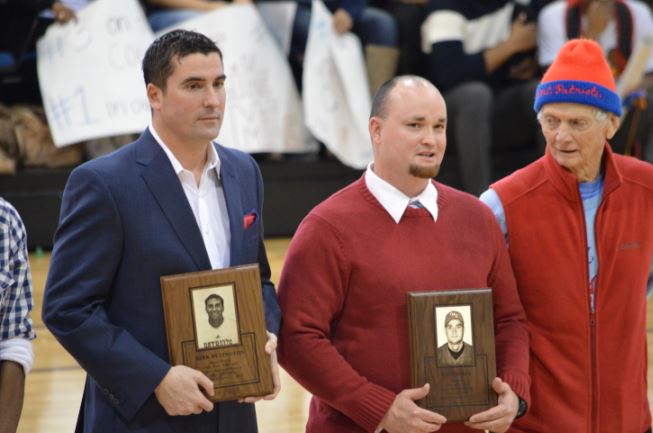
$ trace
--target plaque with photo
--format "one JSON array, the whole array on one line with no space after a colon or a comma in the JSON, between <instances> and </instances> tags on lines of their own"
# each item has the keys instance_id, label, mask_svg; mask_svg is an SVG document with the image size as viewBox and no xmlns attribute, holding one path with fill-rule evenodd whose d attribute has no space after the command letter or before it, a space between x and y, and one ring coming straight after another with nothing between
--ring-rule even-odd
<instances>
[{"instance_id":1,"label":"plaque with photo","mask_svg":"<svg viewBox=\"0 0 653 433\"><path fill-rule=\"evenodd\" d=\"M236 400L243 397L267 395L273 393L273 383L269 356L264 349L267 339L259 269L257 264L166 276L161 277L162 296L170 361L172 365L185 365L201 371L214 382L214 402Z\"/></svg>"},{"instance_id":2,"label":"plaque with photo","mask_svg":"<svg viewBox=\"0 0 653 433\"><path fill-rule=\"evenodd\" d=\"M431 385L429 394L417 403L421 406L443 415L451 422L464 422L471 416L497 405L497 396L491 385L496 373L493 309L491 288L444 291L420 292L408 292L407 297L412 387L421 387L425 382Z\"/></svg>"}]
</instances>

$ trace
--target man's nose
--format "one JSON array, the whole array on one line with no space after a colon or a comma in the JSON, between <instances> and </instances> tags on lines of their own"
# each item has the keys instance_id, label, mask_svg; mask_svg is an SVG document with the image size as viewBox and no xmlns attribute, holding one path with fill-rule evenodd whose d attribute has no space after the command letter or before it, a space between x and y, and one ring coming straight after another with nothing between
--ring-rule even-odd
<instances>
[{"instance_id":1,"label":"man's nose","mask_svg":"<svg viewBox=\"0 0 653 433\"><path fill-rule=\"evenodd\" d=\"M422 135L422 143L426 145L433 146L437 143L437 135L433 128L424 128L424 132Z\"/></svg>"},{"instance_id":2,"label":"man's nose","mask_svg":"<svg viewBox=\"0 0 653 433\"><path fill-rule=\"evenodd\" d=\"M204 104L207 107L216 107L220 105L221 103L221 98L220 94L221 90L216 89L211 86L207 92L205 99Z\"/></svg>"},{"instance_id":3,"label":"man's nose","mask_svg":"<svg viewBox=\"0 0 653 433\"><path fill-rule=\"evenodd\" d=\"M556 140L560 141L567 140L571 137L571 130L570 126L563 122L558 126L558 127L555 132L555 134Z\"/></svg>"}]
</instances>

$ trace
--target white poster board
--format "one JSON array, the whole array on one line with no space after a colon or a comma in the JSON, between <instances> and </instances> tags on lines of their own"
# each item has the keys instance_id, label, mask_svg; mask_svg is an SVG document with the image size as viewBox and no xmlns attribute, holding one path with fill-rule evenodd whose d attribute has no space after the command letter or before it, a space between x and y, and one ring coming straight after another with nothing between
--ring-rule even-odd
<instances>
[{"instance_id":1,"label":"white poster board","mask_svg":"<svg viewBox=\"0 0 653 433\"><path fill-rule=\"evenodd\" d=\"M226 78L225 84L227 99L224 120L218 139L221 144L251 153L264 152L304 152L316 149L316 144L310 140L304 122L300 100L289 65L278 44L269 33L254 5L230 5L184 22L174 27L200 32L215 41L223 53ZM161 33L171 30L166 28Z\"/></svg>"},{"instance_id":2,"label":"white poster board","mask_svg":"<svg viewBox=\"0 0 653 433\"><path fill-rule=\"evenodd\" d=\"M322 142L343 163L354 168L363 169L373 158L367 125L371 106L369 90L361 44L357 37L351 34L337 35L333 29L331 14L320 0L313 1L309 34L304 57L303 86L304 111L307 125L311 133Z\"/></svg>"},{"instance_id":3,"label":"white poster board","mask_svg":"<svg viewBox=\"0 0 653 433\"><path fill-rule=\"evenodd\" d=\"M258 10L269 31L281 47L286 56L289 54L293 27L297 6L296 1L275 1L273 2L261 2L256 4Z\"/></svg>"},{"instance_id":4,"label":"white poster board","mask_svg":"<svg viewBox=\"0 0 653 433\"><path fill-rule=\"evenodd\" d=\"M37 42L37 66L40 88L48 121L55 145L59 147L94 138L140 132L146 127L149 121L150 111L141 70L141 62L145 51L154 38L140 6L136 0L96 0L78 12L78 19L65 25L55 24L49 27L45 35Z\"/></svg>"}]
</instances>

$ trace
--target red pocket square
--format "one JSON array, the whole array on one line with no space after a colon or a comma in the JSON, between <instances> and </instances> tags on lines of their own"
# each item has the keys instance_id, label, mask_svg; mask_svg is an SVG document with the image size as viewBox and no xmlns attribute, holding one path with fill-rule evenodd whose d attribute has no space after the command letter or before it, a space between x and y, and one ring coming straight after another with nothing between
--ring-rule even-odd
<instances>
[{"instance_id":1,"label":"red pocket square","mask_svg":"<svg viewBox=\"0 0 653 433\"><path fill-rule=\"evenodd\" d=\"M251 213L246 214L243 219L243 227L245 230L249 228L256 220L256 216L257 217L255 212L251 212Z\"/></svg>"}]
</instances>

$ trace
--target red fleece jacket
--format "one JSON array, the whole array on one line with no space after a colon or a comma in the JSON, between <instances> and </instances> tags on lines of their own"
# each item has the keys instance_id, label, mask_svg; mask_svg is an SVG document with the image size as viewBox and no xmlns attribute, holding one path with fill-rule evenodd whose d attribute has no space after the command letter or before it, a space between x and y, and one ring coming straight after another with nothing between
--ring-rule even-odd
<instances>
[{"instance_id":1,"label":"red fleece jacket","mask_svg":"<svg viewBox=\"0 0 653 433\"><path fill-rule=\"evenodd\" d=\"M653 248L653 166L636 159L613 154L607 146L604 155L604 190L594 227L598 259L595 313L590 310L587 247L584 213L575 177L558 165L549 154L523 169L491 186L498 193L505 211L509 241L509 252L529 325L531 348L532 403L526 416L513 424L513 432L642 433L650 427L651 419L647 397L646 285Z\"/></svg>"}]
</instances>

